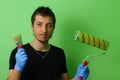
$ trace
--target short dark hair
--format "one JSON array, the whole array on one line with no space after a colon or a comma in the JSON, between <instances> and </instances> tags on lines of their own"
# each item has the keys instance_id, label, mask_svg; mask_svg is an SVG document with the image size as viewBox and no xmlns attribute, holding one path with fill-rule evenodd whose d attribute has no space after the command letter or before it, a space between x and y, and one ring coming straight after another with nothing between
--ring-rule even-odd
<instances>
[{"instance_id":1,"label":"short dark hair","mask_svg":"<svg viewBox=\"0 0 120 80\"><path fill-rule=\"evenodd\" d=\"M39 14L43 16L50 16L51 17L53 21L53 25L55 25L56 21L55 15L51 9L49 7L39 6L33 13L31 17L31 23L34 24L35 18L36 15Z\"/></svg>"}]
</instances>

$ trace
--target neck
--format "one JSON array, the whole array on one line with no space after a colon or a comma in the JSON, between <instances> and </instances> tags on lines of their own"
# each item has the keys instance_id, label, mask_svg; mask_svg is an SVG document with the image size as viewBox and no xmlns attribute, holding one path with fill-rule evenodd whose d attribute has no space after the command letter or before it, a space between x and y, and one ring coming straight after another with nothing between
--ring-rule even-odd
<instances>
[{"instance_id":1,"label":"neck","mask_svg":"<svg viewBox=\"0 0 120 80\"><path fill-rule=\"evenodd\" d=\"M44 52L49 51L50 47L50 43L49 45L48 42L44 43L39 42L38 40L34 39L30 44L34 49L40 51Z\"/></svg>"}]
</instances>

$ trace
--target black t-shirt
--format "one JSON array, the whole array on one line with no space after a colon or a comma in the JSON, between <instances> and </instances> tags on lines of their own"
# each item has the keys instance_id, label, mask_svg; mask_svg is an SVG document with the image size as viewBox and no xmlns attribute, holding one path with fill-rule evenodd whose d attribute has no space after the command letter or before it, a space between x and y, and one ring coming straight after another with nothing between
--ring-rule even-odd
<instances>
[{"instance_id":1,"label":"black t-shirt","mask_svg":"<svg viewBox=\"0 0 120 80\"><path fill-rule=\"evenodd\" d=\"M22 47L25 49L28 59L26 63L26 66L25 66L21 76L21 79L19 80L58 80L62 73L67 73L66 62L64 51L60 48L56 47L52 45L51 46L51 47L48 54L47 55L44 59L38 54L36 52L30 44L28 44L30 43L26 44ZM9 69L14 69L15 64L16 62L15 57L16 51L17 53L17 48L13 49L13 50L10 57Z\"/></svg>"}]
</instances>

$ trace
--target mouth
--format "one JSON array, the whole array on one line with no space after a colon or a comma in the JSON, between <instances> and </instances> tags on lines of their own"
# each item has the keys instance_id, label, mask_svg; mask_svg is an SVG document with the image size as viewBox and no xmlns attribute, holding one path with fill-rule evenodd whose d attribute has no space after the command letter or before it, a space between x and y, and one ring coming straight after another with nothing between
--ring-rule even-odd
<instances>
[{"instance_id":1,"label":"mouth","mask_svg":"<svg viewBox=\"0 0 120 80\"><path fill-rule=\"evenodd\" d=\"M40 34L40 36L47 37L49 35L45 34Z\"/></svg>"}]
</instances>

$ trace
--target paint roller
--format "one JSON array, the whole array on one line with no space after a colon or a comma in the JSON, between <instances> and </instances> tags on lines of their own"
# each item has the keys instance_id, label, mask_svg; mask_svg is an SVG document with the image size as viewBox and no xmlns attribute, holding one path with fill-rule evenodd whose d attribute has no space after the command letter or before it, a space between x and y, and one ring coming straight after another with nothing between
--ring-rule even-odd
<instances>
[{"instance_id":1,"label":"paint roller","mask_svg":"<svg viewBox=\"0 0 120 80\"><path fill-rule=\"evenodd\" d=\"M77 31L77 32L75 36L75 40L79 41L83 43L85 43L92 46L96 47L105 51L107 51L109 44L109 42L104 40L97 37L95 37L84 32Z\"/></svg>"},{"instance_id":2,"label":"paint roller","mask_svg":"<svg viewBox=\"0 0 120 80\"><path fill-rule=\"evenodd\" d=\"M109 42L100 38L93 36L84 32L77 31L75 35L75 39L76 41L80 41L81 42L92 46L103 50L103 53L97 54L95 54L87 56L85 60L86 60L90 57L99 55L104 54L105 54L108 48L109 44Z\"/></svg>"},{"instance_id":3,"label":"paint roller","mask_svg":"<svg viewBox=\"0 0 120 80\"><path fill-rule=\"evenodd\" d=\"M109 42L100 38L93 36L84 32L77 31L75 35L75 39L76 41L80 41L81 42L92 46L103 50L103 53L96 54L88 55L83 61L83 65L86 66L88 65L88 60L87 59L94 56L104 55L106 52L108 48L109 44ZM80 76L78 80L82 80L82 76L81 78Z\"/></svg>"}]
</instances>

